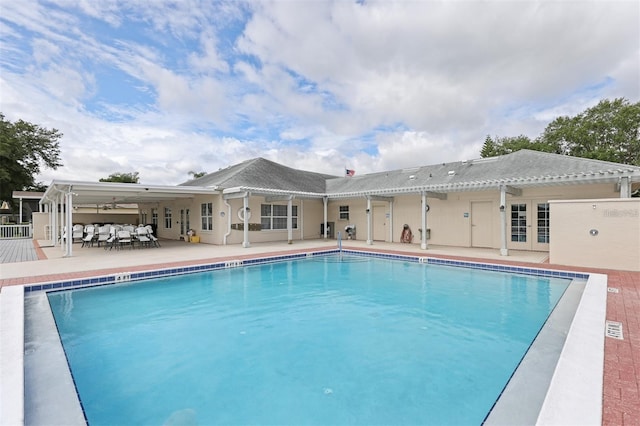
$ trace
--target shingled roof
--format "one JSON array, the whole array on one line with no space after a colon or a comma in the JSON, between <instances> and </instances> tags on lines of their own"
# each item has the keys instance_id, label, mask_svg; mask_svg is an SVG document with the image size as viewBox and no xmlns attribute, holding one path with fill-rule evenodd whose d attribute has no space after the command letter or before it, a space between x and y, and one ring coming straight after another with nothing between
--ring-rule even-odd
<instances>
[{"instance_id":1,"label":"shingled roof","mask_svg":"<svg viewBox=\"0 0 640 426\"><path fill-rule=\"evenodd\" d=\"M247 191L255 193L286 193L311 196L327 196L334 198L370 195L388 195L426 191L440 193L497 189L502 185L521 187L546 186L585 183L617 182L621 177L629 177L632 182L640 182L640 167L529 150L521 150L510 154L483 159L446 163L347 177L340 177L295 169L261 158L252 159L187 182L181 185L213 188L224 192Z\"/></svg>"},{"instance_id":2,"label":"shingled roof","mask_svg":"<svg viewBox=\"0 0 640 426\"><path fill-rule=\"evenodd\" d=\"M349 196L360 193L378 194L428 191L437 192L447 192L496 189L501 185L509 185L518 187L537 186L546 186L578 183L615 182L624 176L632 177L633 182L640 182L640 167L529 150L524 149L507 155L474 160L446 163L364 175L357 177L331 179L327 181L327 193L331 196Z\"/></svg>"},{"instance_id":3,"label":"shingled roof","mask_svg":"<svg viewBox=\"0 0 640 426\"><path fill-rule=\"evenodd\" d=\"M184 186L195 186L214 187L219 190L234 188L246 188L305 193L314 193L321 194L325 192L325 181L336 176L294 169L263 158L255 158L217 171L196 179L180 184Z\"/></svg>"}]
</instances>

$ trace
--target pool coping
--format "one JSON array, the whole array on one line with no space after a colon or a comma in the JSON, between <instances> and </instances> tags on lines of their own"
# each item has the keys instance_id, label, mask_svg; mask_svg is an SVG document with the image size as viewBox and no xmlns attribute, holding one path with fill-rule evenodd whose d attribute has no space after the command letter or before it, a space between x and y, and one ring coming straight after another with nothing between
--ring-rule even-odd
<instances>
[{"instance_id":1,"label":"pool coping","mask_svg":"<svg viewBox=\"0 0 640 426\"><path fill-rule=\"evenodd\" d=\"M10 318L9 325L19 322L24 326L24 298L32 293L64 290L130 282L141 280L245 266L343 253L437 265L441 265L560 278L585 279L587 283L574 317L538 418L537 424L601 424L604 357L604 328L606 312L607 275L599 274L481 262L445 259L404 254L394 254L361 250L329 249L325 250L233 260L132 272L124 272L74 280L62 280L16 286L21 288L23 310L21 322L18 318ZM24 392L20 393L22 400L11 391L12 406L22 406L22 424L24 420ZM6 381L0 382L0 395L7 396ZM10 300L2 303L18 303L20 296L13 295ZM15 362L24 364L24 350ZM3 363L4 369L12 370L11 366ZM21 385L24 390L24 374ZM584 361L576 364L575 359ZM591 355L584 359L585 353ZM24 331L22 338L24 348Z\"/></svg>"}]
</instances>

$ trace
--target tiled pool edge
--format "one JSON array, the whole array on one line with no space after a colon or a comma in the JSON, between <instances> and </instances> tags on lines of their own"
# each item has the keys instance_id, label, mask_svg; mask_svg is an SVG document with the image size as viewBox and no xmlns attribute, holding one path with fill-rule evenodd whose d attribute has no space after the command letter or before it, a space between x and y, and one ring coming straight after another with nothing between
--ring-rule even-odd
<instances>
[{"instance_id":1,"label":"tiled pool edge","mask_svg":"<svg viewBox=\"0 0 640 426\"><path fill-rule=\"evenodd\" d=\"M362 255L379 258L408 261L428 264L460 267L490 271L515 273L548 277L575 279L588 279L589 274L569 271L555 270L480 262L464 261L409 255L390 254L357 250L344 250L333 249L274 256L259 257L250 259L228 260L218 262L133 272L121 272L87 278L82 278L70 280L58 280L41 283L24 285L25 294L38 291L64 290L74 288L88 287L121 283L153 278L158 278L193 273L204 272L228 268L307 258L317 256L323 256L335 254Z\"/></svg>"},{"instance_id":2,"label":"tiled pool edge","mask_svg":"<svg viewBox=\"0 0 640 426\"><path fill-rule=\"evenodd\" d=\"M37 291L57 291L78 288L98 286L145 279L217 270L232 267L261 264L341 253L336 249L238 260L237 262L228 260L212 263L134 272L124 272L96 277L63 281L55 281L29 285L24 285L24 296ZM559 362L551 384L556 387L556 392L563 393L558 399L565 401L566 408L552 401L547 404L548 393L537 424L561 424L548 419L563 418L563 423L576 414L597 412L597 420L601 423L602 413L602 373L604 365L604 312L602 318L602 325L599 329L601 351L593 357L595 361L586 371L593 372L600 376L600 384L588 398L589 403L582 398L575 398L574 392L566 392L570 389L584 389L584 385L576 384L583 379L585 369L581 370L578 376L555 380L555 376L562 369ZM464 261L408 255L392 254L359 250L341 250L344 255L360 255L428 264L460 267L492 271L525 274L529 275L587 280L587 289L592 276L604 282L605 291L600 304L606 313L606 275L555 270L470 261ZM575 337L576 333L583 326L577 323L572 323L567 340L567 344L563 347L561 356L565 364L570 365L566 358L576 351L575 344L580 345L580 337ZM566 398L573 396L578 405L572 403L566 404ZM597 290L588 297L597 296ZM124 276L126 280L118 279ZM592 378L588 383L593 383ZM569 338L573 334L575 338Z\"/></svg>"}]
</instances>

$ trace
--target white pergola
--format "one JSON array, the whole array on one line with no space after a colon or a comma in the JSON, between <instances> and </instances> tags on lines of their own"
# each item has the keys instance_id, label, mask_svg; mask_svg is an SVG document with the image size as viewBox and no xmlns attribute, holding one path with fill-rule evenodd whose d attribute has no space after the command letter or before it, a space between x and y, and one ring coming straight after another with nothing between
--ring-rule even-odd
<instances>
[{"instance_id":1,"label":"white pergola","mask_svg":"<svg viewBox=\"0 0 640 426\"><path fill-rule=\"evenodd\" d=\"M124 183L102 183L54 180L40 200L41 210L49 212L49 224L52 230L51 234L54 246L58 244L57 238L52 237L58 235L59 226L66 227L69 236L72 225L72 219L73 205L128 203L132 204L162 202L193 198L197 195L214 195L219 193L218 189L208 187L151 185ZM72 257L72 238L68 237L64 242L65 257Z\"/></svg>"}]
</instances>

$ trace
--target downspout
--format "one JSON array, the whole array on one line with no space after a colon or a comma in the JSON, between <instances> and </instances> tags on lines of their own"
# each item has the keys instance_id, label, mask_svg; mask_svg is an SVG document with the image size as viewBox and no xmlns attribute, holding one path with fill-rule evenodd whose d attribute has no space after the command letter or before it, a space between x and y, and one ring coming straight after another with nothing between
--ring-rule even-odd
<instances>
[{"instance_id":1,"label":"downspout","mask_svg":"<svg viewBox=\"0 0 640 426\"><path fill-rule=\"evenodd\" d=\"M223 202L227 207L227 232L224 234L223 239L223 245L227 245L227 240L229 236L231 233L231 213L232 215L231 205L229 204L227 199L223 198Z\"/></svg>"},{"instance_id":2,"label":"downspout","mask_svg":"<svg viewBox=\"0 0 640 426\"><path fill-rule=\"evenodd\" d=\"M500 209L501 231L501 245L500 254L503 256L508 256L507 241L507 230L506 207L506 189L505 185L500 185L500 204L499 211Z\"/></svg>"}]
</instances>

